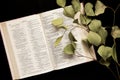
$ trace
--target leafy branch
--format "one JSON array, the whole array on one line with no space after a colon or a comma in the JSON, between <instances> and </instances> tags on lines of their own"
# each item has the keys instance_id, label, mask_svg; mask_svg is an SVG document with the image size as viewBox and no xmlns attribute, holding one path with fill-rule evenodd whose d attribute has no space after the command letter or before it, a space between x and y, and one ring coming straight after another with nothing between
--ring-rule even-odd
<instances>
[{"instance_id":1,"label":"leafy branch","mask_svg":"<svg viewBox=\"0 0 120 80\"><path fill-rule=\"evenodd\" d=\"M79 26L84 26L84 29L88 32L86 40L85 40L88 44L89 45L93 45L97 47L98 47L97 53L100 55L101 59L99 61L100 64L104 65L108 68L110 69L111 62L111 58L115 63L117 65L115 65L117 72L118 73L114 73L114 70L113 73L116 77L116 78L120 80L120 76L118 68L120 67L120 65L118 61L118 58L116 48L116 44L115 40L116 38L120 38L120 28L116 25L115 24L115 20L116 16L115 15L120 6L120 4L118 4L117 8L115 10L111 7L107 6L102 2L100 0L96 0L95 6L90 2L85 3L78 0L71 0L71 4L72 5L66 6L66 0L56 0L57 4L64 9L63 14L68 17L73 19L74 20L73 23L77 24ZM111 28L111 32L110 34L113 38L113 40L114 42L112 47L106 45L105 43L107 42L106 39L107 38L109 33L108 32L106 29L106 25L105 27L101 26L103 25L101 20L97 19L96 17L100 15L104 14L104 13L107 8L111 10L112 10L113 14L113 25L109 28ZM70 44L66 45L66 47L64 49L64 53L70 55L75 55L76 45L77 40L75 38L71 31L70 31L68 35L70 42ZM64 20L63 22L62 18L58 18L54 20L53 19L52 23L55 27L59 29L62 28L66 30L67 30L66 26L64 25L63 24ZM60 37L58 37L55 43L57 45L61 42L62 36ZM84 57L86 57L85 55Z\"/></svg>"}]
</instances>

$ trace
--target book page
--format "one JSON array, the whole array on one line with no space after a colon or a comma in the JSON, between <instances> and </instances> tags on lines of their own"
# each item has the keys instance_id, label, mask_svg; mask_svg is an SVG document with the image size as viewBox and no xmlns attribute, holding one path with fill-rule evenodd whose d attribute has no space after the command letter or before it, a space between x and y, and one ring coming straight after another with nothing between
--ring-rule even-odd
<instances>
[{"instance_id":1,"label":"book page","mask_svg":"<svg viewBox=\"0 0 120 80\"><path fill-rule=\"evenodd\" d=\"M77 44L77 47L76 52L78 55L69 56L63 53L63 50L65 46L69 43L70 43L69 39L68 38L68 34L70 31L75 25L71 24L73 23L73 20L69 18L64 16L63 13L63 9L61 8L59 9L58 9L50 11L45 12L41 14L40 15L42 23L45 33L47 40L48 45L49 43L49 50L50 54L52 54L54 60L53 60L55 64L54 63L54 67L57 69L60 69L68 67L79 64L86 62L91 61L95 59L94 51L92 48L92 51L91 51L88 49L83 46L82 42L81 41L83 37L84 39L86 35L86 31L82 30L78 30L78 29L73 30L73 34L77 36L76 37L80 40ZM64 19L64 24L66 24L69 28L69 30L65 32L65 30L61 29L59 30L57 29L51 24L52 20L57 19L55 18L60 18L58 17L63 17ZM60 44L58 45L60 46L55 47L54 44L55 40L59 37L63 35L64 34L63 38ZM82 35L77 35L77 33L79 33ZM93 55L91 55L91 52L92 52ZM84 56L86 57L83 57Z\"/></svg>"},{"instance_id":2,"label":"book page","mask_svg":"<svg viewBox=\"0 0 120 80\"><path fill-rule=\"evenodd\" d=\"M3 40L6 53L9 65L10 69L10 71L13 73L11 73L13 80L16 79L20 78L19 77L19 74L16 63L14 55L13 55L9 53L14 53L13 50L13 48L12 48L9 36L8 32L6 31L7 29L6 28L6 24L5 23L1 23L0 26L1 31L2 39Z\"/></svg>"},{"instance_id":3,"label":"book page","mask_svg":"<svg viewBox=\"0 0 120 80\"><path fill-rule=\"evenodd\" d=\"M29 16L13 20L9 21L6 22L6 30L8 33L10 38L11 46L14 52L12 53L8 52L7 54L9 54L15 57L15 59L20 78L23 78L35 75L40 74L51 71L52 69L53 71L52 63L51 63L49 54L45 38L41 23L40 18L40 16L38 15L32 15L30 16Z\"/></svg>"}]
</instances>

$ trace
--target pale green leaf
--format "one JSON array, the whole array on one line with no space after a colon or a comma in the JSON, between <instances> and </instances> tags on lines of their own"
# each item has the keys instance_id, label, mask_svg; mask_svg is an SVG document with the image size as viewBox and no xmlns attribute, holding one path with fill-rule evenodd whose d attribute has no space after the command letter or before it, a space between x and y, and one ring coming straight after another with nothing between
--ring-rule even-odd
<instances>
[{"instance_id":1,"label":"pale green leaf","mask_svg":"<svg viewBox=\"0 0 120 80\"><path fill-rule=\"evenodd\" d=\"M93 4L88 2L88 3L85 4L85 12L87 16L95 16L93 9Z\"/></svg>"},{"instance_id":2,"label":"pale green leaf","mask_svg":"<svg viewBox=\"0 0 120 80\"><path fill-rule=\"evenodd\" d=\"M120 28L117 27L119 26L113 26L112 29L112 33L111 33L114 39L119 38L120 38Z\"/></svg>"},{"instance_id":3,"label":"pale green leaf","mask_svg":"<svg viewBox=\"0 0 120 80\"><path fill-rule=\"evenodd\" d=\"M75 37L73 36L72 32L68 32L70 33L68 35L70 40L72 41L76 41Z\"/></svg>"},{"instance_id":4,"label":"pale green leaf","mask_svg":"<svg viewBox=\"0 0 120 80\"><path fill-rule=\"evenodd\" d=\"M98 50L98 54L106 61L108 58L112 56L113 49L110 47L106 47L108 46L101 45Z\"/></svg>"},{"instance_id":5,"label":"pale green leaf","mask_svg":"<svg viewBox=\"0 0 120 80\"><path fill-rule=\"evenodd\" d=\"M63 26L58 26L58 28L62 28L66 30L68 29L68 26L62 25Z\"/></svg>"},{"instance_id":6,"label":"pale green leaf","mask_svg":"<svg viewBox=\"0 0 120 80\"><path fill-rule=\"evenodd\" d=\"M91 46L91 45L87 39L83 39L85 40L82 40L83 44L84 44L90 48Z\"/></svg>"},{"instance_id":7,"label":"pale green leaf","mask_svg":"<svg viewBox=\"0 0 120 80\"><path fill-rule=\"evenodd\" d=\"M110 66L110 62L108 61L103 60L105 59L100 59L99 63L100 61L100 64L107 66L105 67L108 67Z\"/></svg>"},{"instance_id":8,"label":"pale green leaf","mask_svg":"<svg viewBox=\"0 0 120 80\"><path fill-rule=\"evenodd\" d=\"M76 19L72 22L78 24L79 24L79 23L78 19Z\"/></svg>"},{"instance_id":9,"label":"pale green leaf","mask_svg":"<svg viewBox=\"0 0 120 80\"><path fill-rule=\"evenodd\" d=\"M86 25L90 23L91 21L91 19L81 14L80 15L80 20L82 24Z\"/></svg>"},{"instance_id":10,"label":"pale green leaf","mask_svg":"<svg viewBox=\"0 0 120 80\"><path fill-rule=\"evenodd\" d=\"M87 17L85 17L86 23L87 26L91 21L91 19Z\"/></svg>"},{"instance_id":11,"label":"pale green leaf","mask_svg":"<svg viewBox=\"0 0 120 80\"><path fill-rule=\"evenodd\" d=\"M87 38L89 42L90 43L96 46L100 45L101 43L101 38L97 33L90 31L88 34Z\"/></svg>"},{"instance_id":12,"label":"pale green leaf","mask_svg":"<svg viewBox=\"0 0 120 80\"><path fill-rule=\"evenodd\" d=\"M70 43L72 44L75 49L76 49L76 43L74 42Z\"/></svg>"},{"instance_id":13,"label":"pale green leaf","mask_svg":"<svg viewBox=\"0 0 120 80\"><path fill-rule=\"evenodd\" d=\"M66 3L66 0L56 0L57 5L59 5L61 7L65 7Z\"/></svg>"},{"instance_id":14,"label":"pale green leaf","mask_svg":"<svg viewBox=\"0 0 120 80\"><path fill-rule=\"evenodd\" d=\"M107 30L105 30L105 29L101 27L98 32L99 36L100 35L102 40L101 43L105 44L106 38L108 34Z\"/></svg>"},{"instance_id":15,"label":"pale green leaf","mask_svg":"<svg viewBox=\"0 0 120 80\"><path fill-rule=\"evenodd\" d=\"M101 21L99 20L94 19L94 21L93 19L89 25L89 28L91 31L98 32L101 27Z\"/></svg>"},{"instance_id":16,"label":"pale green leaf","mask_svg":"<svg viewBox=\"0 0 120 80\"><path fill-rule=\"evenodd\" d=\"M63 14L68 17L73 18L74 18L75 12L72 6L66 6L64 9Z\"/></svg>"},{"instance_id":17,"label":"pale green leaf","mask_svg":"<svg viewBox=\"0 0 120 80\"><path fill-rule=\"evenodd\" d=\"M117 54L116 50L116 46L114 42L113 48L112 46L113 52L112 57L114 61L116 61L118 64Z\"/></svg>"},{"instance_id":18,"label":"pale green leaf","mask_svg":"<svg viewBox=\"0 0 120 80\"><path fill-rule=\"evenodd\" d=\"M61 36L57 38L54 44L56 46L58 46L61 41L63 36Z\"/></svg>"},{"instance_id":19,"label":"pale green leaf","mask_svg":"<svg viewBox=\"0 0 120 80\"><path fill-rule=\"evenodd\" d=\"M120 28L118 26L114 26L113 25L112 30L116 30Z\"/></svg>"},{"instance_id":20,"label":"pale green leaf","mask_svg":"<svg viewBox=\"0 0 120 80\"><path fill-rule=\"evenodd\" d=\"M80 20L82 24L86 25L86 20L84 15L80 14Z\"/></svg>"},{"instance_id":21,"label":"pale green leaf","mask_svg":"<svg viewBox=\"0 0 120 80\"><path fill-rule=\"evenodd\" d=\"M106 7L101 1L97 0L96 4L95 5L95 15L98 15L104 13L104 12L106 8Z\"/></svg>"},{"instance_id":22,"label":"pale green leaf","mask_svg":"<svg viewBox=\"0 0 120 80\"><path fill-rule=\"evenodd\" d=\"M71 2L75 12L81 11L80 10L80 4L79 0L72 0L72 2Z\"/></svg>"},{"instance_id":23,"label":"pale green leaf","mask_svg":"<svg viewBox=\"0 0 120 80\"><path fill-rule=\"evenodd\" d=\"M52 22L52 26L53 25L57 27L61 26L63 23L63 18L56 18L58 19L54 19Z\"/></svg>"},{"instance_id":24,"label":"pale green leaf","mask_svg":"<svg viewBox=\"0 0 120 80\"><path fill-rule=\"evenodd\" d=\"M74 46L71 44L67 44L69 45L65 46L64 51L65 54L72 55L74 54L75 50Z\"/></svg>"}]
</instances>

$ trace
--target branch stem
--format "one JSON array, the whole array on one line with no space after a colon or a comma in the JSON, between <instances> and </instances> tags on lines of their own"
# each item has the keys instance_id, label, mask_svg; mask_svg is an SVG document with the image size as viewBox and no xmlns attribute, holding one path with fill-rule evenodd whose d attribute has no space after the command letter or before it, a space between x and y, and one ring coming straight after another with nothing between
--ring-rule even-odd
<instances>
[{"instance_id":1,"label":"branch stem","mask_svg":"<svg viewBox=\"0 0 120 80\"><path fill-rule=\"evenodd\" d=\"M120 80L120 75L119 70L117 64L115 64L118 77L119 80Z\"/></svg>"},{"instance_id":2,"label":"branch stem","mask_svg":"<svg viewBox=\"0 0 120 80\"><path fill-rule=\"evenodd\" d=\"M118 79L118 78L115 74L111 69L110 67L107 67L111 73L112 73L116 80L119 80L120 80L120 79Z\"/></svg>"}]
</instances>

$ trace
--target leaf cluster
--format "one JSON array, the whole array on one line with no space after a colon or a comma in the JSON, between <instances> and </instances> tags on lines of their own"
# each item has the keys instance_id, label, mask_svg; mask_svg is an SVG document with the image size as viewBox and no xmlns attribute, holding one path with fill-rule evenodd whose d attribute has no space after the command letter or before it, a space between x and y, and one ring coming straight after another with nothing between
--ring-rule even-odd
<instances>
[{"instance_id":1,"label":"leaf cluster","mask_svg":"<svg viewBox=\"0 0 120 80\"><path fill-rule=\"evenodd\" d=\"M99 61L101 64L107 66L105 67L109 67L111 63L110 59L114 60L114 61L118 68L120 65L118 61L118 58L116 48L116 44L115 39L120 38L120 28L116 25L111 26L111 32L112 33L108 34L108 30L107 32L106 27L103 27L102 21L96 18L92 18L95 17L96 17L102 14L104 14L105 10L108 8L112 10L114 14L115 15L115 13L120 5L119 3L118 7L115 10L110 7L106 6L101 0L96 0L95 4L94 5L90 2L85 3L78 0L71 0L71 4L70 6L66 6L66 0L56 0L58 5L64 9L63 14L68 17L73 19L74 20L73 23L77 23L76 24L81 26L81 25L85 27L85 29L87 28L88 33L87 37L85 41L89 42L88 43L88 44L93 45L98 47L98 49L97 51L101 58ZM68 36L71 42L70 44L66 45L66 47L64 49L64 53L69 55L73 55L75 54L76 46L75 42L77 42L77 41L72 33L73 32L69 32ZM52 24L58 28L61 28L61 24L63 24L63 20L60 18L57 19L52 21ZM109 35L110 35L114 38L113 39L114 42L112 47L106 45L106 39L108 36ZM58 45L60 42L62 38L62 36L58 37L55 43L55 45ZM67 30L67 28L65 28L65 26L62 26L62 28L64 27L65 30ZM78 15L76 19L76 14L79 14L79 17ZM118 78L120 79L119 75L118 73ZM115 19L115 16L114 17L113 19ZM113 21L114 24L114 20Z\"/></svg>"}]
</instances>

